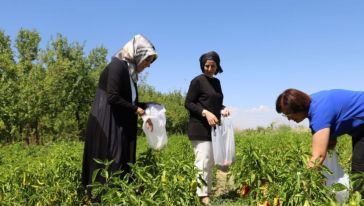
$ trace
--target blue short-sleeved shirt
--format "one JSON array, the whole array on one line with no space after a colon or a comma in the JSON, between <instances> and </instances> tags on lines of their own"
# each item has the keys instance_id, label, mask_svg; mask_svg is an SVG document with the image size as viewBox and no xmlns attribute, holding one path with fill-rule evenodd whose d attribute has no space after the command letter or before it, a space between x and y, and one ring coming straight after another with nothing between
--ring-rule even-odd
<instances>
[{"instance_id":1,"label":"blue short-sleeved shirt","mask_svg":"<svg viewBox=\"0 0 364 206\"><path fill-rule=\"evenodd\" d=\"M364 125L364 121L356 118L359 117L364 117L364 92L363 92L336 89L334 90L321 91L311 95L311 102L308 115L308 119L310 120L310 128L313 134L322 129L326 128L330 128L330 139L334 139L339 136L345 134L350 134L354 132L359 126Z\"/></svg>"}]
</instances>

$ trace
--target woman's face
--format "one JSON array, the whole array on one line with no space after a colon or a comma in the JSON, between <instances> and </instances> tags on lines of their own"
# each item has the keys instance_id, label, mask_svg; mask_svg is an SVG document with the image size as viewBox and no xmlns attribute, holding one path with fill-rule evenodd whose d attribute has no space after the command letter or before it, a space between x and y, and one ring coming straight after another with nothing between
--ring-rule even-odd
<instances>
[{"instance_id":1,"label":"woman's face","mask_svg":"<svg viewBox=\"0 0 364 206\"><path fill-rule=\"evenodd\" d=\"M137 73L141 73L144 69L150 66L154 59L154 56L150 56L148 57L139 64L137 65L136 69Z\"/></svg>"},{"instance_id":2,"label":"woman's face","mask_svg":"<svg viewBox=\"0 0 364 206\"><path fill-rule=\"evenodd\" d=\"M217 69L217 65L215 61L211 60L207 60L205 63L204 68L204 72L207 76L212 77L213 77Z\"/></svg>"},{"instance_id":3,"label":"woman's face","mask_svg":"<svg viewBox=\"0 0 364 206\"><path fill-rule=\"evenodd\" d=\"M307 118L307 116L305 112L291 113L287 111L282 110L283 116L285 116L288 120L292 120L296 122L297 123L301 122L302 121L306 118Z\"/></svg>"}]
</instances>

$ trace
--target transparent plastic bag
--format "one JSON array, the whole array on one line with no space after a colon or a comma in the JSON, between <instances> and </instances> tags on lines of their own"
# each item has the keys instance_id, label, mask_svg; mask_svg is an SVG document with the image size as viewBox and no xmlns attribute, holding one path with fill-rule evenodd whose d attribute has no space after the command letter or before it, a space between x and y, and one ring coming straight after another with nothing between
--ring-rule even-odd
<instances>
[{"instance_id":1,"label":"transparent plastic bag","mask_svg":"<svg viewBox=\"0 0 364 206\"><path fill-rule=\"evenodd\" d=\"M326 186L332 186L338 183L339 183L346 187L347 188L340 191L335 191L336 197L337 202L343 204L341 203L345 203L348 199L349 195L349 189L348 191L349 185L349 178L348 174L346 174L341 166L338 161L337 152L334 150L329 150L327 153L326 159L324 160L323 165L324 165L333 173L331 174L326 172L322 172L326 178Z\"/></svg>"},{"instance_id":2,"label":"transparent plastic bag","mask_svg":"<svg viewBox=\"0 0 364 206\"><path fill-rule=\"evenodd\" d=\"M143 125L142 127L145 134L146 135L149 146L153 149L159 150L163 148L167 143L168 139L167 140L166 125L166 118L165 114L166 110L163 105L155 103L148 103L144 113L146 113L143 117ZM153 131L148 130L146 122L150 118L153 124Z\"/></svg>"},{"instance_id":3,"label":"transparent plastic bag","mask_svg":"<svg viewBox=\"0 0 364 206\"><path fill-rule=\"evenodd\" d=\"M216 126L215 128L212 128L211 137L212 135L212 143L214 159L215 165L224 166L228 166L232 164L232 163L235 159L235 147L234 132L232 122L230 117L221 117L221 124Z\"/></svg>"}]
</instances>

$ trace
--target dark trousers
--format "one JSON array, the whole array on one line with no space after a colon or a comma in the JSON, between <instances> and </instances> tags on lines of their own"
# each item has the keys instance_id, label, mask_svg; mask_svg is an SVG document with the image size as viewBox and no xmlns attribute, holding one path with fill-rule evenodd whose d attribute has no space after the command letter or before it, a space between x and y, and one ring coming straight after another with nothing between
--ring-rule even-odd
<instances>
[{"instance_id":1,"label":"dark trousers","mask_svg":"<svg viewBox=\"0 0 364 206\"><path fill-rule=\"evenodd\" d=\"M352 135L352 172L353 176L352 180L354 181L354 191L359 191L361 194L363 199L364 197L364 127L362 127L354 133Z\"/></svg>"}]
</instances>

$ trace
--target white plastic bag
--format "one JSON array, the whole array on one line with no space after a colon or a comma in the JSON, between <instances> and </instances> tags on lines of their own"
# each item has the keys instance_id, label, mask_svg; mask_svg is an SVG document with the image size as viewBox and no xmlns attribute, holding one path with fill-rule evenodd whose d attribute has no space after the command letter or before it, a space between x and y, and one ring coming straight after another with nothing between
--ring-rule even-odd
<instances>
[{"instance_id":1,"label":"white plastic bag","mask_svg":"<svg viewBox=\"0 0 364 206\"><path fill-rule=\"evenodd\" d=\"M336 191L336 199L338 203L344 203L348 200L349 194L348 187L349 189L349 178L348 174L345 173L343 169L340 165L338 161L337 152L334 150L329 150L327 153L326 159L324 160L323 165L324 165L333 173L331 174L330 174L326 172L323 173L327 179L326 180L326 186L331 186L334 184L339 183L345 186L347 188L341 191Z\"/></svg>"},{"instance_id":2,"label":"white plastic bag","mask_svg":"<svg viewBox=\"0 0 364 206\"><path fill-rule=\"evenodd\" d=\"M167 135L165 125L166 127L166 118L165 114L166 110L163 105L154 103L149 103L146 108L145 111L146 114L142 117L143 119L143 125L142 127L145 134L147 138L148 143L151 148L158 150L162 149L167 143ZM153 131L150 131L147 127L146 120L150 118L153 124Z\"/></svg>"},{"instance_id":3,"label":"white plastic bag","mask_svg":"<svg viewBox=\"0 0 364 206\"><path fill-rule=\"evenodd\" d=\"M215 165L224 166L228 166L232 164L232 163L235 159L235 147L234 132L232 122L230 117L221 117L221 124L212 129L211 135L212 139L212 143L214 159Z\"/></svg>"}]
</instances>

